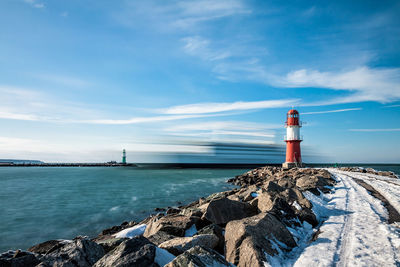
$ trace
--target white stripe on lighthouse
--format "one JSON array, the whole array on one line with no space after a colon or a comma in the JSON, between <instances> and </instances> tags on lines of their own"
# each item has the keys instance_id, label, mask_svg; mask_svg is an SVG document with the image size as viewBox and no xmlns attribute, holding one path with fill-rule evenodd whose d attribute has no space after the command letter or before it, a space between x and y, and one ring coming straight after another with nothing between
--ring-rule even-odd
<instances>
[{"instance_id":1,"label":"white stripe on lighthouse","mask_svg":"<svg viewBox=\"0 0 400 267\"><path fill-rule=\"evenodd\" d=\"M287 140L300 140L300 127L298 126L288 126L287 129Z\"/></svg>"}]
</instances>

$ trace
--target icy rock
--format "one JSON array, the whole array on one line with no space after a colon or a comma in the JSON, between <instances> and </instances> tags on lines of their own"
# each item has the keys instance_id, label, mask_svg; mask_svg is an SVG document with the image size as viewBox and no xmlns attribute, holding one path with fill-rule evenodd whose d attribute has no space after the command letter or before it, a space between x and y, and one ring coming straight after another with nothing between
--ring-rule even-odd
<instances>
[{"instance_id":1,"label":"icy rock","mask_svg":"<svg viewBox=\"0 0 400 267\"><path fill-rule=\"evenodd\" d=\"M159 218L156 217L149 222L143 235L145 237L149 237L155 234L160 231L162 231L168 234L180 237L184 236L186 228L187 229L197 222L198 218L194 217L190 217L182 215L172 214L174 215L169 215Z\"/></svg>"},{"instance_id":2,"label":"icy rock","mask_svg":"<svg viewBox=\"0 0 400 267\"><path fill-rule=\"evenodd\" d=\"M160 248L163 248L167 250L171 253L175 255L178 255L191 248L195 246L200 246L204 247L215 248L218 244L219 239L216 235L212 234L201 234L203 235L198 235L191 237L178 237L167 241L159 245Z\"/></svg>"},{"instance_id":3,"label":"icy rock","mask_svg":"<svg viewBox=\"0 0 400 267\"><path fill-rule=\"evenodd\" d=\"M115 234L115 238L130 238L144 234L146 228L146 224L142 224L127 228Z\"/></svg>"},{"instance_id":4,"label":"icy rock","mask_svg":"<svg viewBox=\"0 0 400 267\"><path fill-rule=\"evenodd\" d=\"M274 246L278 245L280 250L287 250L296 246L296 243L291 234L283 224L272 215L267 213L261 213L255 216L229 222L226 226L225 231L225 235L226 251L225 255L227 260L232 263L239 266L264 266L264 262L267 261L264 252L272 256L276 255L278 252ZM272 242L271 240L276 240L279 242Z\"/></svg>"},{"instance_id":5,"label":"icy rock","mask_svg":"<svg viewBox=\"0 0 400 267\"><path fill-rule=\"evenodd\" d=\"M189 266L196 267L207 267L211 266L216 267L222 267L226 266L233 267L233 265L226 261L223 256L222 256L213 250L208 248L204 248L199 246L196 246L186 251L182 254L177 257L171 262L164 267L185 267Z\"/></svg>"}]
</instances>

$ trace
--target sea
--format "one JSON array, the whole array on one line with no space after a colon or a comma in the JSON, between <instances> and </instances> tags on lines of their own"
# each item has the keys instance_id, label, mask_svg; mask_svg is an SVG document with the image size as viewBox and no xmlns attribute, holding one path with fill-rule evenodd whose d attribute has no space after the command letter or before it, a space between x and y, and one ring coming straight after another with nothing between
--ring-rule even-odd
<instances>
[{"instance_id":1,"label":"sea","mask_svg":"<svg viewBox=\"0 0 400 267\"><path fill-rule=\"evenodd\" d=\"M250 169L160 169L125 167L0 167L0 253L12 249L26 249L35 244L52 239L71 239L79 235L94 237L104 229L121 223L125 221L140 221L152 213L156 213L155 208L174 207L194 201L201 197L207 196L213 193L228 190L235 187L226 183L227 179L243 173ZM361 165L356 166L369 167L379 170L390 170L400 175L400 165L393 164L389 165Z\"/></svg>"}]
</instances>

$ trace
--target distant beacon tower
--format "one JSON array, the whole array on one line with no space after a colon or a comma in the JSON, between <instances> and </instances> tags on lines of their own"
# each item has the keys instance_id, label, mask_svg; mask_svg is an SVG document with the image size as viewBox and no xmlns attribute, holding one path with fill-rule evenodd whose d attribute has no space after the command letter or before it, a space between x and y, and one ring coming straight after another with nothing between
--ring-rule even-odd
<instances>
[{"instance_id":1,"label":"distant beacon tower","mask_svg":"<svg viewBox=\"0 0 400 267\"><path fill-rule=\"evenodd\" d=\"M122 164L126 164L126 151L127 150L123 149L122 162Z\"/></svg>"},{"instance_id":2,"label":"distant beacon tower","mask_svg":"<svg viewBox=\"0 0 400 267\"><path fill-rule=\"evenodd\" d=\"M282 164L283 168L301 167L302 165L301 152L300 147L300 143L302 140L300 133L301 122L299 120L299 111L292 109L287 113L287 119L285 124L286 130L287 128L287 133L285 137L286 147L286 162Z\"/></svg>"}]
</instances>

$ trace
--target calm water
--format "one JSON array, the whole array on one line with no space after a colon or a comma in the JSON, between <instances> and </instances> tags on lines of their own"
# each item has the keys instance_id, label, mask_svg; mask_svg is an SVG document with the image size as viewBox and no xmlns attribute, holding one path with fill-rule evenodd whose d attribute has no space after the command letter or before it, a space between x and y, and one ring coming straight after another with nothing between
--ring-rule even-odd
<instances>
[{"instance_id":1,"label":"calm water","mask_svg":"<svg viewBox=\"0 0 400 267\"><path fill-rule=\"evenodd\" d=\"M178 201L186 203L218 191L227 190L232 187L225 183L226 179L247 171L243 169L152 169L92 167L81 168L31 167L0 167L0 252L10 249L25 249L37 243L51 239L70 239L78 235L86 235L93 236L108 227L132 220L141 220L157 207L178 206Z\"/></svg>"}]
</instances>

